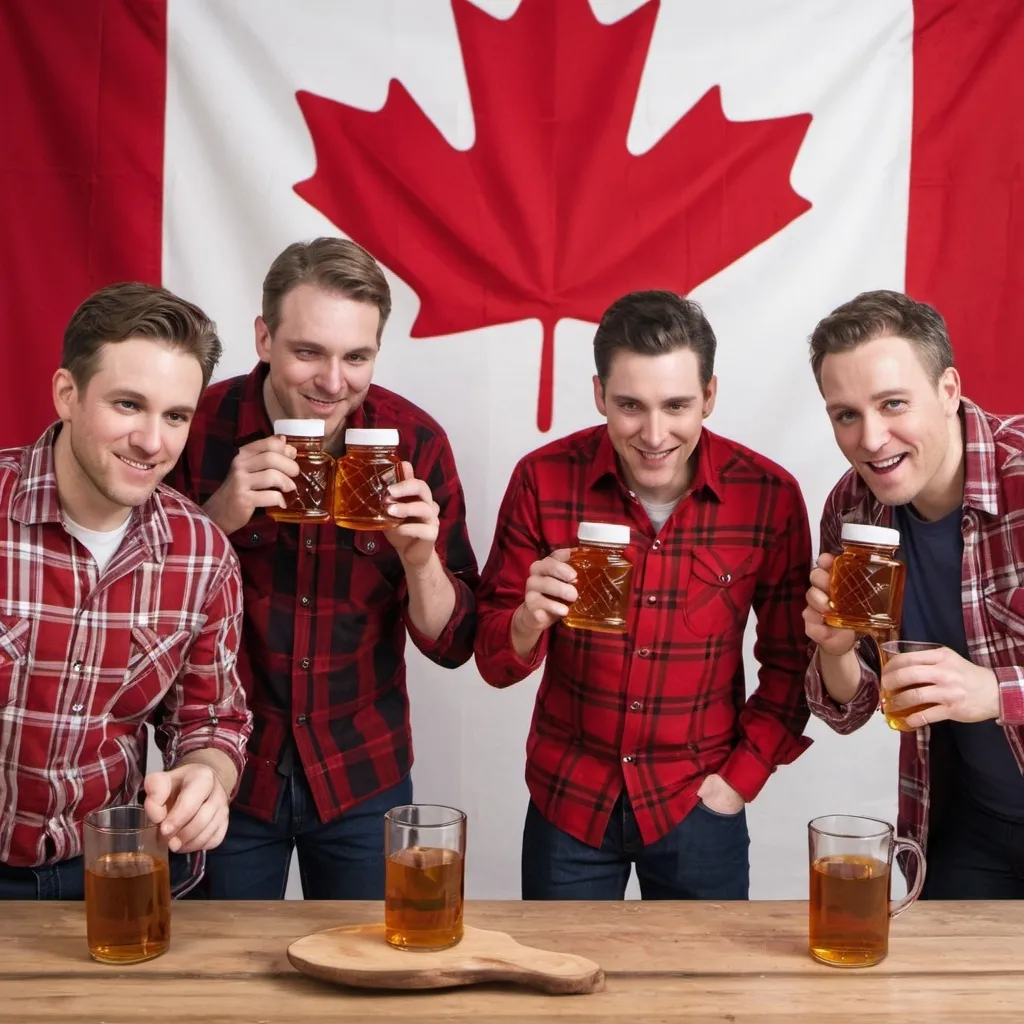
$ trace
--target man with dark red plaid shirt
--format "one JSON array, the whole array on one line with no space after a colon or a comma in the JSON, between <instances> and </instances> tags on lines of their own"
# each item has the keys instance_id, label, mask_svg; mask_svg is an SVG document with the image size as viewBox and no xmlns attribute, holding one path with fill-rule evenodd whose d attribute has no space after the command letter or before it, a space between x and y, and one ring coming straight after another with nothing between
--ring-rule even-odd
<instances>
[{"instance_id":1,"label":"man with dark red plaid shirt","mask_svg":"<svg viewBox=\"0 0 1024 1024\"><path fill-rule=\"evenodd\" d=\"M66 329L61 367L54 377L53 395L60 420L32 446L0 452L0 898L82 899L84 886L83 821L95 810L134 803L144 789L146 811L169 842L172 873L199 870L203 853L222 841L251 723L235 667L241 621L241 583L237 561L225 536L189 501L160 483L183 448L192 416L222 349L214 327L201 310L158 287L129 283L105 288L82 303ZM145 775L146 723L153 718L166 769Z\"/></svg>"},{"instance_id":2,"label":"man with dark red plaid shirt","mask_svg":"<svg viewBox=\"0 0 1024 1024\"><path fill-rule=\"evenodd\" d=\"M466 529L463 493L444 430L416 405L370 382L391 303L388 282L371 256L350 240L323 238L291 245L275 260L264 281L262 312L255 325L258 364L250 374L217 383L205 396L174 479L229 534L241 562L245 599L241 671L254 715L254 730L226 841L209 862L204 888L210 898L282 898L293 849L297 849L305 898L382 899L384 890L384 812L411 800L412 749L404 656L406 636L434 663L453 668L470 659L475 626L477 567ZM272 432L274 419L323 419L327 450L340 453L346 428L396 428L407 456L403 481L391 485L392 513L403 523L386 532L352 531L333 525L277 523L266 509L282 506L298 472L294 450Z\"/></svg>"},{"instance_id":3,"label":"man with dark red plaid shirt","mask_svg":"<svg viewBox=\"0 0 1024 1024\"><path fill-rule=\"evenodd\" d=\"M779 765L793 761L811 742L801 735L809 715L801 687L807 659L802 635L802 593L810 563L810 537L804 500L793 476L760 455L702 427L716 400L715 335L697 304L665 291L628 294L606 310L595 336L595 401L607 423L553 442L520 460L507 490L480 588L476 661L486 681L497 687L512 685L545 663L527 747L526 777L530 793L522 850L523 899L622 899L633 863L644 898L746 899L749 887L748 834L744 809ZM635 564L627 631L620 634L578 631L562 621L578 595L568 558L581 520L629 526L628 558ZM757 614L759 685L746 697L742 645L750 609Z\"/></svg>"},{"instance_id":4,"label":"man with dark red plaid shirt","mask_svg":"<svg viewBox=\"0 0 1024 1024\"><path fill-rule=\"evenodd\" d=\"M899 292L878 291L861 294L820 321L811 337L811 361L839 447L852 466L829 495L821 521L821 550L807 595L806 634L817 645L806 679L811 710L840 733L852 732L867 722L878 707L881 686L890 714L903 718L913 731L900 733L898 831L923 845L927 863L923 896L938 899L1024 899L1024 510L1024 416L995 416L963 397L946 326L938 311ZM822 615L829 608L829 573L845 521L898 528L907 577L902 609L901 638L931 646L889 657L879 679L877 649L851 632L825 626ZM911 884L920 875L912 856L904 864Z\"/></svg>"}]
</instances>

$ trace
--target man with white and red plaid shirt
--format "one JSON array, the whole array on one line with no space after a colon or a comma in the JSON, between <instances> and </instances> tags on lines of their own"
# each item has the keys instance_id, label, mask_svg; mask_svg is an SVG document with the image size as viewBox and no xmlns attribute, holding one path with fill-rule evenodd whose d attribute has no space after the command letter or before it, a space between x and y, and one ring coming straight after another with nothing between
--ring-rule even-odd
<instances>
[{"instance_id":1,"label":"man with white and red plaid shirt","mask_svg":"<svg viewBox=\"0 0 1024 1024\"><path fill-rule=\"evenodd\" d=\"M160 483L181 452L195 408L222 350L214 325L198 308L161 288L130 282L102 289L82 303L68 325L52 392L60 420L30 446L0 451L0 898L83 898L83 822L93 810L136 803L144 790L145 809L167 842L176 868L197 871L205 851L219 844L227 829L229 800L242 767L251 720L235 669L241 618L241 581L237 561L227 538L193 503ZM143 776L149 720L153 721L166 768Z\"/></svg>"},{"instance_id":2,"label":"man with white and red plaid shirt","mask_svg":"<svg viewBox=\"0 0 1024 1024\"><path fill-rule=\"evenodd\" d=\"M1024 500L1024 416L995 416L963 397L945 322L934 308L896 292L878 291L860 294L820 322L811 337L811 360L839 446L852 466L829 495L821 521L821 551L807 596L805 631L817 647L805 680L811 711L842 734L865 724L878 707L881 685L889 713L903 717L913 731L900 733L898 832L919 841L926 851L924 897L948 899L1024 898ZM844 521L897 527L907 572L900 637L934 646L890 657L879 679L877 651L871 642L823 624L829 600L829 573ZM910 883L918 876L914 859L905 864Z\"/></svg>"},{"instance_id":3,"label":"man with white and red plaid shirt","mask_svg":"<svg viewBox=\"0 0 1024 1024\"><path fill-rule=\"evenodd\" d=\"M800 487L789 473L760 454L705 429L716 398L715 336L699 305L668 291L642 291L624 296L608 307L595 334L595 403L607 422L576 432L522 458L507 489L478 594L479 620L474 654L482 675L492 686L509 687L545 663L527 746L526 777L530 796L522 840L523 899L622 899L633 864L645 899L746 899L749 888L748 832L744 810L779 766L792 762L811 742L802 734L809 716L802 688L807 656L802 637L803 590L811 562L810 532ZM581 519L627 527L634 572L626 632L600 633L569 628L562 620L579 595L568 559ZM747 695L742 639L751 610L757 617L758 683Z\"/></svg>"}]
</instances>

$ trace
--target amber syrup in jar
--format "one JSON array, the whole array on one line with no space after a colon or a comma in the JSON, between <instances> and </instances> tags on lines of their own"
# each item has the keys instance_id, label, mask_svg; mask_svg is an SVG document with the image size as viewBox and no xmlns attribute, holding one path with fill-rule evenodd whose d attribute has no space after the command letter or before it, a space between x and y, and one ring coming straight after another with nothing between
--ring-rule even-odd
<instances>
[{"instance_id":1,"label":"amber syrup in jar","mask_svg":"<svg viewBox=\"0 0 1024 1024\"><path fill-rule=\"evenodd\" d=\"M389 515L386 508L394 502L387 488L402 479L401 459L398 452L399 434L396 429L362 428L350 428L345 431L345 454L336 462L333 517L337 526L355 530L388 530L400 525L402 520Z\"/></svg>"},{"instance_id":2,"label":"amber syrup in jar","mask_svg":"<svg viewBox=\"0 0 1024 1024\"><path fill-rule=\"evenodd\" d=\"M895 557L900 541L899 531L891 528L860 524L843 524L841 535L844 550L835 556L830 575L830 610L823 614L823 621L831 627L851 630L872 636L879 643L898 638L907 567Z\"/></svg>"},{"instance_id":3,"label":"amber syrup in jar","mask_svg":"<svg viewBox=\"0 0 1024 1024\"><path fill-rule=\"evenodd\" d=\"M578 527L579 545L571 550L569 564L578 572L575 584L578 596L563 621L570 628L600 632L621 633L626 631L632 586L633 566L623 553L630 540L630 527L623 525L581 522Z\"/></svg>"},{"instance_id":4,"label":"amber syrup in jar","mask_svg":"<svg viewBox=\"0 0 1024 1024\"><path fill-rule=\"evenodd\" d=\"M296 490L282 494L287 504L284 508L268 508L269 517L279 522L302 523L316 523L329 522L331 517L330 505L333 488L334 460L324 449L325 421L317 419L284 419L273 422L274 433L285 436L286 442L296 450L295 460L299 467L299 475L293 478Z\"/></svg>"}]
</instances>

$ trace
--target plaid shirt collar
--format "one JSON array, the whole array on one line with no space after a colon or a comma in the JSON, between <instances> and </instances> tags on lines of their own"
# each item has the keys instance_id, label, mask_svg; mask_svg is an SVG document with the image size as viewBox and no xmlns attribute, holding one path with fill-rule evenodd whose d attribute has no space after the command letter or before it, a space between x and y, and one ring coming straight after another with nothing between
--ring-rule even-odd
<instances>
[{"instance_id":1,"label":"plaid shirt collar","mask_svg":"<svg viewBox=\"0 0 1024 1024\"><path fill-rule=\"evenodd\" d=\"M1002 499L996 455L996 446L988 420L982 410L968 399L962 397L960 410L964 431L964 449L965 469L964 504L994 516L1002 515L1005 511Z\"/></svg>"},{"instance_id":2,"label":"plaid shirt collar","mask_svg":"<svg viewBox=\"0 0 1024 1024\"><path fill-rule=\"evenodd\" d=\"M704 427L696 449L697 461L691 492L696 494L705 490L720 502L724 502L724 491L715 452L715 436ZM616 479L627 493L631 489L623 473L606 425L599 432L592 460L587 486L592 489L610 479Z\"/></svg>"},{"instance_id":3,"label":"plaid shirt collar","mask_svg":"<svg viewBox=\"0 0 1024 1024\"><path fill-rule=\"evenodd\" d=\"M24 525L60 524L64 522L55 471L54 443L63 424L56 422L50 426L36 442L27 449L24 465L19 482L11 500L10 513L12 519ZM144 503L132 510L131 519L126 538L138 538L149 553L150 559L156 562L163 561L171 541L171 528L158 493L154 491Z\"/></svg>"},{"instance_id":4,"label":"plaid shirt collar","mask_svg":"<svg viewBox=\"0 0 1024 1024\"><path fill-rule=\"evenodd\" d=\"M269 371L269 364L259 361L242 382L240 403L235 430L234 441L239 448L257 439L269 436L274 428L264 401L264 387ZM366 426L365 401L351 413L344 424L346 428L358 428Z\"/></svg>"}]
</instances>

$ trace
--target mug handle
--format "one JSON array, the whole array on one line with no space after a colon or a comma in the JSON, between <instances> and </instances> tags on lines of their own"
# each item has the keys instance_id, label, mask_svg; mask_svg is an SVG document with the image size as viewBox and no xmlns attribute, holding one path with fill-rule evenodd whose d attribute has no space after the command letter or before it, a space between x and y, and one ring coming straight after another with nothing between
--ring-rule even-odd
<instances>
[{"instance_id":1,"label":"mug handle","mask_svg":"<svg viewBox=\"0 0 1024 1024\"><path fill-rule=\"evenodd\" d=\"M201 850L187 855L192 860L192 867L188 878L171 889L171 899L177 899L185 895L194 889L202 879L205 872L206 862L206 850Z\"/></svg>"},{"instance_id":2,"label":"mug handle","mask_svg":"<svg viewBox=\"0 0 1024 1024\"><path fill-rule=\"evenodd\" d=\"M908 852L916 856L918 863L918 869L913 887L902 899L892 904L889 913L890 918L894 918L900 914L916 901L922 890L925 878L926 864L922 848L915 840L907 838L895 838L893 845L893 861L903 852Z\"/></svg>"}]
</instances>

